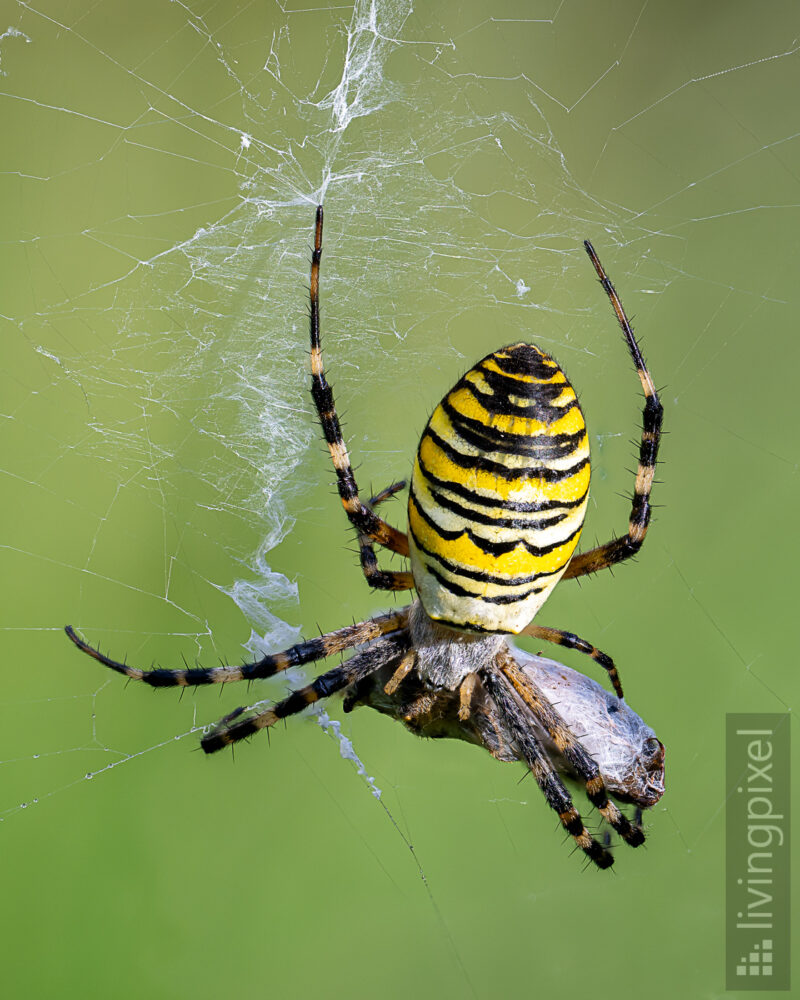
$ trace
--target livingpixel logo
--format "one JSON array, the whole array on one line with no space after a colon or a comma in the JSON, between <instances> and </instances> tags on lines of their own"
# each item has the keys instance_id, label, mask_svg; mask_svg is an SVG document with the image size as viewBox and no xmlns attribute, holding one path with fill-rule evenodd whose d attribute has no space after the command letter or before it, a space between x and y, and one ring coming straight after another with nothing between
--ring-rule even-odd
<instances>
[{"instance_id":1,"label":"livingpixel logo","mask_svg":"<svg viewBox=\"0 0 800 1000\"><path fill-rule=\"evenodd\" d=\"M790 989L790 775L790 714L736 714L727 716L726 752L726 982L728 990L769 990L782 991Z\"/></svg>"},{"instance_id":2,"label":"livingpixel logo","mask_svg":"<svg viewBox=\"0 0 800 1000\"><path fill-rule=\"evenodd\" d=\"M769 939L763 939L760 943L754 944L749 954L742 956L736 970L736 976L757 976L768 977L772 976L773 942Z\"/></svg>"}]
</instances>

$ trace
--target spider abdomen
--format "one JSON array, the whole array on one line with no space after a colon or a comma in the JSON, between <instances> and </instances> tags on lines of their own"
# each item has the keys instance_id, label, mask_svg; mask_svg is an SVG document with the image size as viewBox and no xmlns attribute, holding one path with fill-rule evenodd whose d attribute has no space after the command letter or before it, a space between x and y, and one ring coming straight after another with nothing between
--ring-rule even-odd
<instances>
[{"instance_id":1,"label":"spider abdomen","mask_svg":"<svg viewBox=\"0 0 800 1000\"><path fill-rule=\"evenodd\" d=\"M409 499L409 545L415 584L427 615L447 626L479 632L519 633L533 618L565 570L577 544L586 511L590 472L588 439L584 419L575 392L558 364L531 344L517 343L490 354L464 375L434 411L422 435L413 471Z\"/></svg>"}]
</instances>

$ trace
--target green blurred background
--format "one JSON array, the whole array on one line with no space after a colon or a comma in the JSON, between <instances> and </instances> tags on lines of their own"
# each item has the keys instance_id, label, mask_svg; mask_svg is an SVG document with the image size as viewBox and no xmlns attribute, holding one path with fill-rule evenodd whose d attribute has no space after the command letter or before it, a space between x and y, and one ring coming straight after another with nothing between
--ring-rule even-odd
<instances>
[{"instance_id":1,"label":"green blurred background","mask_svg":"<svg viewBox=\"0 0 800 1000\"><path fill-rule=\"evenodd\" d=\"M201 997L227 994L390 998L571 994L717 997L724 992L724 713L788 710L794 698L791 615L796 602L798 227L800 152L798 15L795 3L509 3L365 4L296 11L273 3L60 2L6 5L0 18L2 241L2 638L0 829L3 862L2 995L10 997ZM630 702L667 745L667 794L650 815L647 847L617 850L613 874L584 870L525 771L465 745L423 742L366 709L344 717L343 730L383 794L382 805L312 716L216 759L196 753L200 728L248 699L236 686L184 696L124 684L68 645L64 623L133 663L239 660L254 629L271 650L386 607L364 584L310 413L306 369L306 282L314 202L327 206L322 288L326 357L361 484L378 488L405 474L428 412L464 369L495 347L525 336L556 355L581 395L593 440L594 480L585 543L624 530L640 407L639 391L611 311L579 244L591 237L640 333L667 411L657 517L639 564L556 590L539 620L583 634L616 657ZM280 697L284 681L260 686L249 699Z\"/></svg>"}]
</instances>

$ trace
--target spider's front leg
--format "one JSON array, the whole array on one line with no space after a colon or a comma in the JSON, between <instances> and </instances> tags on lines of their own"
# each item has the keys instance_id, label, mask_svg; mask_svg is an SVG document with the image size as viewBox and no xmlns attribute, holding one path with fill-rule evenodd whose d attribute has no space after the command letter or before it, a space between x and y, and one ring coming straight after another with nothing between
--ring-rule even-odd
<instances>
[{"instance_id":1,"label":"spider's front leg","mask_svg":"<svg viewBox=\"0 0 800 1000\"><path fill-rule=\"evenodd\" d=\"M640 846L645 840L640 823L632 824L613 802L609 800L604 781L597 763L587 752L561 716L534 682L520 667L509 651L505 650L497 657L497 667L548 735L553 744L585 786L588 799L608 823L632 847Z\"/></svg>"},{"instance_id":2,"label":"spider's front leg","mask_svg":"<svg viewBox=\"0 0 800 1000\"><path fill-rule=\"evenodd\" d=\"M488 693L497 708L523 759L529 768L543 793L549 806L556 812L565 831L572 837L576 844L597 867L604 869L611 867L614 861L613 855L588 832L567 790L555 770L543 746L535 734L521 706L517 703L512 686L496 668L490 666L482 671L481 677Z\"/></svg>"},{"instance_id":3,"label":"spider's front leg","mask_svg":"<svg viewBox=\"0 0 800 1000\"><path fill-rule=\"evenodd\" d=\"M336 411L332 389L325 376L322 358L319 315L319 274L322 249L323 209L320 204L316 213L315 236L310 278L310 328L312 384L311 392L337 476L338 489L342 504L350 521L360 534L366 535L373 541L403 556L407 556L409 552L407 536L384 521L360 500L358 489Z\"/></svg>"},{"instance_id":4,"label":"spider's front leg","mask_svg":"<svg viewBox=\"0 0 800 1000\"><path fill-rule=\"evenodd\" d=\"M651 514L650 498L661 434L663 408L626 314L614 287L604 270L590 242L585 240L585 248L594 266L602 285L610 300L625 338L644 392L643 425L631 513L627 533L605 544L574 556L563 575L563 579L575 578L610 567L635 555L643 544L649 525Z\"/></svg>"}]
</instances>

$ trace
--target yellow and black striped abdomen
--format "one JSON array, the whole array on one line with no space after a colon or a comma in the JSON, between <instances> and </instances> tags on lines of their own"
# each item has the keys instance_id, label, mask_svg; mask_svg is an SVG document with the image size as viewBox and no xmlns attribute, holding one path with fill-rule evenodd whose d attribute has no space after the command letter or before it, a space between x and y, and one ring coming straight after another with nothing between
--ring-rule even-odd
<instances>
[{"instance_id":1,"label":"yellow and black striped abdomen","mask_svg":"<svg viewBox=\"0 0 800 1000\"><path fill-rule=\"evenodd\" d=\"M425 611L433 619L456 628L480 632L518 633L530 622L564 572L576 546L585 516L590 475L589 448L583 415L574 390L555 361L532 345L519 343L494 352L465 374L436 408L422 435L411 479L409 503L409 542L414 581Z\"/></svg>"}]
</instances>

